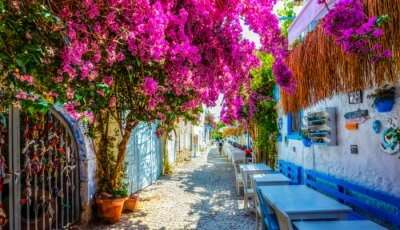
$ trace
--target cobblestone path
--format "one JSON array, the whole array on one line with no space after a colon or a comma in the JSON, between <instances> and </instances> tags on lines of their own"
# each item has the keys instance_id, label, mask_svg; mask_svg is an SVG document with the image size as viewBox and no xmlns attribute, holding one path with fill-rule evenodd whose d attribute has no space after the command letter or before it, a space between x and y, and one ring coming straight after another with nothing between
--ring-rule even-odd
<instances>
[{"instance_id":1,"label":"cobblestone path","mask_svg":"<svg viewBox=\"0 0 400 230\"><path fill-rule=\"evenodd\" d=\"M148 187L140 192L141 202L141 208L138 212L124 214L120 222L113 225L103 225L90 228L93 229L107 229L111 230L122 229L187 229L222 230L228 229L247 230L251 230L255 229L255 218L243 210L243 200L236 195L234 183L234 174L232 166L225 157L219 156L216 148L211 148L208 154L205 153L177 168L172 176L161 177L157 183Z\"/></svg>"}]
</instances>

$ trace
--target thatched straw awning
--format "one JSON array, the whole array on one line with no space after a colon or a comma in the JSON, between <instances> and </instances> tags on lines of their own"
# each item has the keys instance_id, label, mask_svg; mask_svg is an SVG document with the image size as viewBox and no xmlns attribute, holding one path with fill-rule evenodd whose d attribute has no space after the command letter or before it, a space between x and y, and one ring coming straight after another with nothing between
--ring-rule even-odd
<instances>
[{"instance_id":1,"label":"thatched straw awning","mask_svg":"<svg viewBox=\"0 0 400 230\"><path fill-rule=\"evenodd\" d=\"M385 48L391 48L393 52L393 60L376 64L349 54L345 54L335 42L332 37L326 36L320 24L314 31L309 33L304 42L296 47L292 50L288 59L288 64L294 75L297 82L296 92L292 95L288 95L282 92L281 102L285 112L294 112L314 104L319 101L339 93L345 93L370 88L376 86L381 86L388 83L395 83L399 81L400 77L400 0L364 0L365 9L370 16L389 15L390 19L384 26L385 34L381 41Z\"/></svg>"}]
</instances>

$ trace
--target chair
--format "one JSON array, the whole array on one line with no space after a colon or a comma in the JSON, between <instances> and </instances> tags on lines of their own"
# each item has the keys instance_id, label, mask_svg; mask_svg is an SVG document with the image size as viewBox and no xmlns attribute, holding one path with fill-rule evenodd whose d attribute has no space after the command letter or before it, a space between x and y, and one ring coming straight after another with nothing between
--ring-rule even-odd
<instances>
[{"instance_id":1,"label":"chair","mask_svg":"<svg viewBox=\"0 0 400 230\"><path fill-rule=\"evenodd\" d=\"M256 229L269 230L279 230L279 227L277 222L276 217L273 211L270 207L264 200L261 193L261 190L257 188L256 191L257 196L257 200L259 204L259 210L258 208L259 214L258 212L259 215L256 220L257 220L257 224ZM260 219L261 220L263 221L261 223Z\"/></svg>"},{"instance_id":2,"label":"chair","mask_svg":"<svg viewBox=\"0 0 400 230\"><path fill-rule=\"evenodd\" d=\"M243 178L244 188L244 208L248 209L249 207L249 201L252 201L253 203L253 208L250 210L255 211L256 211L257 204L255 200L256 200L255 187L256 186L253 186L252 180L248 181L249 177L252 177L253 175L260 174L264 174L262 173L250 173L252 174L247 174L247 178Z\"/></svg>"},{"instance_id":3,"label":"chair","mask_svg":"<svg viewBox=\"0 0 400 230\"><path fill-rule=\"evenodd\" d=\"M253 189L254 188L248 187L246 184L248 183L244 182L244 208L249 209L249 201L254 201L255 199L255 193ZM255 207L256 207L255 203L254 206Z\"/></svg>"},{"instance_id":4,"label":"chair","mask_svg":"<svg viewBox=\"0 0 400 230\"><path fill-rule=\"evenodd\" d=\"M235 179L236 181L236 190L239 195L240 195L240 188L245 186L244 185L242 174L240 172L239 164L244 163L240 161L236 161L238 162L234 162Z\"/></svg>"},{"instance_id":5,"label":"chair","mask_svg":"<svg viewBox=\"0 0 400 230\"><path fill-rule=\"evenodd\" d=\"M289 217L286 213L279 211L281 210L275 209L276 216L278 221L279 229L282 230L293 230L293 227L291 221Z\"/></svg>"}]
</instances>

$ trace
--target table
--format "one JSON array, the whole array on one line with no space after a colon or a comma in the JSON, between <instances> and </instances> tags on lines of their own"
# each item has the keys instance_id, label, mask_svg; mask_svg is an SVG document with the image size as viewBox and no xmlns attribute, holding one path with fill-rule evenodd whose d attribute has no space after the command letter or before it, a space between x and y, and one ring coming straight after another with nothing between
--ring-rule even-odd
<instances>
[{"instance_id":1,"label":"table","mask_svg":"<svg viewBox=\"0 0 400 230\"><path fill-rule=\"evenodd\" d=\"M242 172L244 182L248 185L248 179L249 175L258 174L265 174L270 173L273 171L270 167L263 163L251 163L249 164L240 164L239 166L241 174Z\"/></svg>"},{"instance_id":2,"label":"table","mask_svg":"<svg viewBox=\"0 0 400 230\"><path fill-rule=\"evenodd\" d=\"M270 173L266 174L256 174L251 176L251 183L254 190L255 192L256 186L275 185L288 185L291 181L289 178L284 175L280 173Z\"/></svg>"},{"instance_id":3,"label":"table","mask_svg":"<svg viewBox=\"0 0 400 230\"><path fill-rule=\"evenodd\" d=\"M266 171L273 171L270 167L263 163L251 163L249 164L242 164L240 165L240 169L243 171L261 171L259 172Z\"/></svg>"},{"instance_id":4,"label":"table","mask_svg":"<svg viewBox=\"0 0 400 230\"><path fill-rule=\"evenodd\" d=\"M248 209L248 202L255 199L255 190L252 189L248 179L249 179L249 175L258 174L262 174L271 173L272 169L268 166L266 164L260 163L252 163L248 164L240 164L239 167L241 173L243 178L244 198L244 207Z\"/></svg>"},{"instance_id":5,"label":"table","mask_svg":"<svg viewBox=\"0 0 400 230\"><path fill-rule=\"evenodd\" d=\"M260 186L259 188L264 199L271 207L287 214L291 220L324 219L343 219L353 210L348 206L342 204L335 200L304 185L278 185L274 186Z\"/></svg>"},{"instance_id":6,"label":"table","mask_svg":"<svg viewBox=\"0 0 400 230\"><path fill-rule=\"evenodd\" d=\"M246 188L250 188L248 187L251 186L249 182L249 177L250 175L259 174L265 174L272 173L273 171L270 167L263 163L251 163L249 164L240 164L239 167L240 171L242 174L244 185Z\"/></svg>"},{"instance_id":7,"label":"table","mask_svg":"<svg viewBox=\"0 0 400 230\"><path fill-rule=\"evenodd\" d=\"M299 230L347 230L345 229L352 230L382 230L387 229L371 221L367 220L343 220L339 221L305 221L293 222L293 225Z\"/></svg>"}]
</instances>

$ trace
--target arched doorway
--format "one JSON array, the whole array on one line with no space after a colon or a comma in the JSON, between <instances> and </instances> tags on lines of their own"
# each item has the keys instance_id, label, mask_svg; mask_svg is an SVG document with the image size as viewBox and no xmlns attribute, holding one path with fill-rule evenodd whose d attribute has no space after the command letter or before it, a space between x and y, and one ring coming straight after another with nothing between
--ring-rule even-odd
<instances>
[{"instance_id":1,"label":"arched doorway","mask_svg":"<svg viewBox=\"0 0 400 230\"><path fill-rule=\"evenodd\" d=\"M29 116L12 107L9 111L5 111L0 114L0 221L3 229L35 229L62 229L67 228L79 221L81 208L80 191L79 152L73 132L67 122L59 112L52 110L45 115Z\"/></svg>"}]
</instances>

